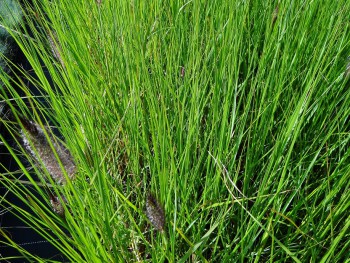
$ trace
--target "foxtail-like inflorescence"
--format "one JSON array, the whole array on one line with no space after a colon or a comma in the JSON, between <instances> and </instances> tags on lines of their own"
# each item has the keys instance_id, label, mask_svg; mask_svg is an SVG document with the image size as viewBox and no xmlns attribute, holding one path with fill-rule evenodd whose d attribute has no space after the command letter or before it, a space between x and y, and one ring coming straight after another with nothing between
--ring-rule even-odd
<instances>
[{"instance_id":1,"label":"foxtail-like inflorescence","mask_svg":"<svg viewBox=\"0 0 350 263\"><path fill-rule=\"evenodd\" d=\"M146 201L146 214L148 218L152 224L156 229L160 231L164 231L165 223L165 214L163 209L161 206L152 194L149 194Z\"/></svg>"},{"instance_id":2,"label":"foxtail-like inflorescence","mask_svg":"<svg viewBox=\"0 0 350 263\"><path fill-rule=\"evenodd\" d=\"M73 178L76 170L76 166L71 155L69 151L63 144L53 137L51 130L48 128L43 128L35 122L26 119L20 116L20 118L23 128L20 132L20 137L21 135L23 145L25 149L35 160L43 168L47 170L54 181L58 184L63 184L66 182L66 178L62 169L63 167L69 178ZM57 155L56 158L55 151Z\"/></svg>"}]
</instances>

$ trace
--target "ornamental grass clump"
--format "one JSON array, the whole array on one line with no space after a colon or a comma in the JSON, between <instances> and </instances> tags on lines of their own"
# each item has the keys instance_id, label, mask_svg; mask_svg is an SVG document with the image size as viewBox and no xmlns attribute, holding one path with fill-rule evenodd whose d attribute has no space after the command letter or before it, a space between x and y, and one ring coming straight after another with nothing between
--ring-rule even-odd
<instances>
[{"instance_id":1,"label":"ornamental grass clump","mask_svg":"<svg viewBox=\"0 0 350 263\"><path fill-rule=\"evenodd\" d=\"M57 247L67 258L67 262L345 262L349 257L349 204L350 144L350 92L346 58L350 52L349 16L350 1L195 1L153 1L146 5L141 1L70 1L33 0L25 16L26 25L11 33L34 70L13 76L0 77L9 95L3 99L24 114L36 111L34 129L21 127L29 146L40 161L32 163L43 168L50 179L48 164L53 163L61 175L68 181L69 173L56 142L46 123L57 125L79 168L79 177L61 187L51 180L50 191L54 194L66 197L65 220L52 219L53 212L48 209L49 202L40 202L30 190L34 189L43 199L49 196L11 147L11 141L1 140L22 169L10 171L1 177L0 184L33 208L31 214L9 202L5 206ZM39 259L9 238L6 242L25 254L29 262L48 262L52 259ZM47 32L55 32L57 48L64 62L63 68L48 43ZM23 174L31 183L20 184L17 178ZM43 161L43 154L54 157L52 162ZM150 189L157 189L157 193L146 197ZM35 91L27 90L28 83L35 87ZM45 116L47 122L39 122L39 116ZM34 137L44 138L36 143Z\"/></svg>"}]
</instances>

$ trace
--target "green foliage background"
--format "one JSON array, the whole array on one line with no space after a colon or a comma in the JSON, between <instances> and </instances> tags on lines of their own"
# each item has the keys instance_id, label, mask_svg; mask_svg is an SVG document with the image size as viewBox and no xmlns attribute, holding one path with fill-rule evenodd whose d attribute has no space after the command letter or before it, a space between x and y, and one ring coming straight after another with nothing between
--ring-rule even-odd
<instances>
[{"instance_id":1,"label":"green foliage background","mask_svg":"<svg viewBox=\"0 0 350 263\"><path fill-rule=\"evenodd\" d=\"M349 77L346 71L350 40L349 27L350 2L346 1L149 1L35 1L32 7L27 9L26 23L35 36L28 38L24 27L14 36L33 67L38 79L28 78L42 93L40 97L31 93L22 82L2 76L19 112L41 124L54 123L62 134L77 164L76 178L63 186L52 185L50 189L57 194L64 194L67 200L65 220L51 212L49 205L33 198L17 180L7 174L1 182L20 196L33 208L33 214L25 214L17 207L17 214L57 247L73 262L118 262L122 261L181 262L343 262L349 258L349 182L350 166ZM166 226L163 232L156 231L145 216L146 196L152 192L165 210ZM47 200L47 195L22 163L22 173ZM40 64L41 59L51 75L53 86L48 80ZM19 96L18 89L28 94L25 98ZM38 174L43 172L33 163ZM23 251L25 257L34 257Z\"/></svg>"}]
</instances>

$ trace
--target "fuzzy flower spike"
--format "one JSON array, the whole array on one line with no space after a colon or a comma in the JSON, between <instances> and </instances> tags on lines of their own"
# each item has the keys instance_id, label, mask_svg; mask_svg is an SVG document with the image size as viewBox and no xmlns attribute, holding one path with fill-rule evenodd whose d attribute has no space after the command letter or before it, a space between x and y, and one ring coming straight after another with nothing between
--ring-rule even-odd
<instances>
[{"instance_id":1,"label":"fuzzy flower spike","mask_svg":"<svg viewBox=\"0 0 350 263\"><path fill-rule=\"evenodd\" d=\"M163 209L161 206L152 194L149 194L146 201L146 214L148 218L154 227L158 230L162 232L164 231L165 223L165 214Z\"/></svg>"},{"instance_id":2,"label":"fuzzy flower spike","mask_svg":"<svg viewBox=\"0 0 350 263\"><path fill-rule=\"evenodd\" d=\"M61 167L64 168L69 178L73 178L76 170L76 166L70 153L66 147L62 143L58 141L53 137L52 133L49 128L44 128L45 130L36 123L28 120L20 116L20 120L24 128L20 132L20 137L21 135L23 145L25 149L34 159L37 163L47 170L54 181L58 184L63 184L67 181ZM58 159L56 157L54 151L57 153Z\"/></svg>"}]
</instances>

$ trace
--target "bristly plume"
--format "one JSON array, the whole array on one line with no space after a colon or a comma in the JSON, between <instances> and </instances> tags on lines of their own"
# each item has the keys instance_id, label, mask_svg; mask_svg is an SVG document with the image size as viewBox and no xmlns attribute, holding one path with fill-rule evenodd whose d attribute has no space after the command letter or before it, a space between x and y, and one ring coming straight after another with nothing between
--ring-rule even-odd
<instances>
[{"instance_id":1,"label":"bristly plume","mask_svg":"<svg viewBox=\"0 0 350 263\"><path fill-rule=\"evenodd\" d=\"M156 229L162 232L164 231L165 223L165 216L164 211L161 206L151 193L149 194L146 201L146 214L148 218L153 225Z\"/></svg>"},{"instance_id":2,"label":"bristly plume","mask_svg":"<svg viewBox=\"0 0 350 263\"><path fill-rule=\"evenodd\" d=\"M44 166L43 168L46 168L49 173L54 181L58 184L63 184L67 181L61 168L61 166L64 168L68 175L71 179L73 178L76 170L76 166L70 153L66 147L63 144L53 137L51 130L47 128L44 128L48 136L46 136L44 130L38 124L28 120L20 116L20 120L24 128L20 132L20 137L21 135L23 145L26 151L33 157L37 164ZM55 150L59 159L58 161L55 155L54 151ZM50 141L54 149L51 148Z\"/></svg>"}]
</instances>

